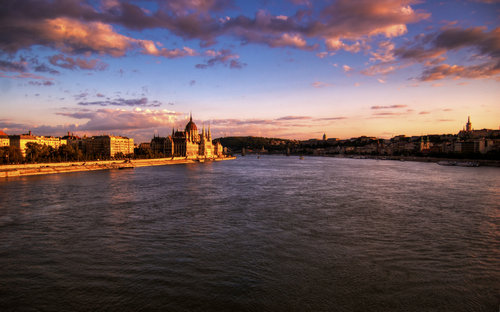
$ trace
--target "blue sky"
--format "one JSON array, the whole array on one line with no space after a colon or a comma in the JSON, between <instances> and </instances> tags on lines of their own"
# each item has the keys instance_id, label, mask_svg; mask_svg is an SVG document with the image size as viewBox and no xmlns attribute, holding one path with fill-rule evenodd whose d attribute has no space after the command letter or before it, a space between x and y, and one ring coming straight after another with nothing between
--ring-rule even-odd
<instances>
[{"instance_id":1,"label":"blue sky","mask_svg":"<svg viewBox=\"0 0 500 312\"><path fill-rule=\"evenodd\" d=\"M474 128L498 128L500 112L500 2L493 0L433 1L365 0L311 1L306 0L262 1L200 0L142 1L84 1L74 0L8 1L0 3L0 79L1 101L0 129L9 134L32 132L42 135L61 135L69 131L81 135L110 134L131 136L138 142L149 141L154 132L165 136L174 128L183 128L191 111L199 127L210 125L214 136L243 135L269 136L299 139L320 138L324 132L329 137L346 138L363 135L386 137L400 134L415 135L459 132L470 114Z\"/></svg>"}]
</instances>

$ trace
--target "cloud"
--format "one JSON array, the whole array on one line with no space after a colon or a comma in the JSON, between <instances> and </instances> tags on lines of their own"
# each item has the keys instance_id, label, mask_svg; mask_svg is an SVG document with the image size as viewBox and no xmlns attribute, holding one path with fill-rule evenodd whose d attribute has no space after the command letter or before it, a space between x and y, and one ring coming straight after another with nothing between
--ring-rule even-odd
<instances>
[{"instance_id":1,"label":"cloud","mask_svg":"<svg viewBox=\"0 0 500 312\"><path fill-rule=\"evenodd\" d=\"M349 118L345 117L339 116L341 117L332 117L316 118L313 120L317 121L329 121L344 120Z\"/></svg>"},{"instance_id":2,"label":"cloud","mask_svg":"<svg viewBox=\"0 0 500 312\"><path fill-rule=\"evenodd\" d=\"M74 58L62 55L63 54L57 54L59 55L54 55L49 58L49 61L52 65L67 69L74 70L74 69L93 70L101 71L106 69L108 65L99 61L98 59L87 60L79 58Z\"/></svg>"},{"instance_id":3,"label":"cloud","mask_svg":"<svg viewBox=\"0 0 500 312\"><path fill-rule=\"evenodd\" d=\"M343 65L343 68L344 72L348 72L352 70L352 68L351 67L347 65Z\"/></svg>"},{"instance_id":4,"label":"cloud","mask_svg":"<svg viewBox=\"0 0 500 312\"><path fill-rule=\"evenodd\" d=\"M332 84L318 81L316 81L311 84L314 88L320 88L332 86Z\"/></svg>"},{"instance_id":5,"label":"cloud","mask_svg":"<svg viewBox=\"0 0 500 312\"><path fill-rule=\"evenodd\" d=\"M261 43L273 47L291 47L301 49L314 49L315 45L306 44L308 39L324 39L326 45L331 47L335 39L344 44L340 48L353 51L359 51L367 38L380 35L389 38L406 33L406 25L430 17L427 13L413 10L411 5L418 2L413 0L400 1L394 0L373 1L369 0L340 0L330 4L316 4L314 9L310 1L301 1L292 5L297 5L295 15L278 14L274 16L263 10L258 10L253 18L241 15L221 18L221 12L226 9L235 9L231 0L175 1L158 2L157 8L153 10L140 7L140 3L113 1L104 1L96 8L82 1L32 1L23 6L16 4L6 7L4 25L9 25L9 33L0 31L0 37L4 37L2 48L11 52L37 44L52 46L64 52L80 52L85 50L118 56L122 55L133 45L139 45L148 54L176 57L183 50L161 50L153 47L151 41L143 41L115 33L111 25L116 24L132 30L140 30L158 28L165 29L184 39L200 39L205 46L215 43L217 37L227 35L233 36L244 42ZM345 40L355 41L351 44L345 43Z\"/></svg>"},{"instance_id":6,"label":"cloud","mask_svg":"<svg viewBox=\"0 0 500 312\"><path fill-rule=\"evenodd\" d=\"M301 49L310 48L312 49L314 47L308 47L306 41L301 35L297 34L292 34L284 33L279 37L275 39L274 39L268 43L271 47L293 47Z\"/></svg>"},{"instance_id":7,"label":"cloud","mask_svg":"<svg viewBox=\"0 0 500 312\"><path fill-rule=\"evenodd\" d=\"M308 120L312 119L311 117L307 116L286 116L278 118L277 118L274 120L281 121L289 121L304 120Z\"/></svg>"},{"instance_id":8,"label":"cloud","mask_svg":"<svg viewBox=\"0 0 500 312\"><path fill-rule=\"evenodd\" d=\"M60 74L60 72L56 70L51 68L44 64L37 65L34 69L35 72L42 72L56 75L59 74Z\"/></svg>"},{"instance_id":9,"label":"cloud","mask_svg":"<svg viewBox=\"0 0 500 312\"><path fill-rule=\"evenodd\" d=\"M21 73L14 75L10 76L0 72L0 77L14 79L31 79L44 80L49 81L53 79L48 77L47 77L30 73Z\"/></svg>"},{"instance_id":10,"label":"cloud","mask_svg":"<svg viewBox=\"0 0 500 312\"><path fill-rule=\"evenodd\" d=\"M340 49L354 53L364 50L369 50L371 41L385 38L378 50L373 52L371 58L378 61L387 61L391 59L392 44L390 39L407 33L407 25L428 18L430 14L411 8L418 0L354 0L339 0L331 3L302 0L292 1L286 11L274 15L265 10L258 10L254 16L237 15L225 17L224 12L237 12L232 0L177 0L156 2L155 6L146 8L141 2L106 0L100 2L49 0L15 2L2 7L3 17L0 23L0 50L11 53L37 45L45 46L61 52L51 60L55 66L70 69L102 70L107 66L97 60L80 58L74 55L109 55L113 57L121 57L133 52L160 57L171 58L205 55L189 47L175 48L165 48L158 42L129 35L128 30L139 31L150 29L165 30L185 40L198 39L201 47L207 47L216 43L218 38L227 36L235 38L244 44L253 43L266 45L272 48L286 47L303 50L317 50L321 43L331 52L318 52L318 57L325 57ZM221 50L219 55L213 55L207 61L194 66L202 70L220 63L233 69L241 69L247 65L239 60L239 56L226 50Z\"/></svg>"},{"instance_id":11,"label":"cloud","mask_svg":"<svg viewBox=\"0 0 500 312\"><path fill-rule=\"evenodd\" d=\"M316 56L322 59L323 58L327 57L327 56L331 54L328 52L318 52L320 53L316 53Z\"/></svg>"},{"instance_id":12,"label":"cloud","mask_svg":"<svg viewBox=\"0 0 500 312\"><path fill-rule=\"evenodd\" d=\"M38 86L50 86L54 85L54 82L50 81L46 80L48 81L39 82L41 81L31 81L27 82L31 85Z\"/></svg>"},{"instance_id":13,"label":"cloud","mask_svg":"<svg viewBox=\"0 0 500 312\"><path fill-rule=\"evenodd\" d=\"M455 65L443 64L425 69L419 79L423 81L430 81L439 80L447 78L459 79L460 78L469 78L473 79L482 78L489 78L500 74L500 62L496 63L488 62L479 65L463 66Z\"/></svg>"},{"instance_id":14,"label":"cloud","mask_svg":"<svg viewBox=\"0 0 500 312\"><path fill-rule=\"evenodd\" d=\"M403 114L404 113L398 112L378 112L380 113L375 113L372 115L379 116L399 116Z\"/></svg>"},{"instance_id":15,"label":"cloud","mask_svg":"<svg viewBox=\"0 0 500 312\"><path fill-rule=\"evenodd\" d=\"M371 76L380 75L386 75L395 71L398 67L397 67L392 64L384 63L380 63L371 66L361 71L363 75Z\"/></svg>"},{"instance_id":16,"label":"cloud","mask_svg":"<svg viewBox=\"0 0 500 312\"><path fill-rule=\"evenodd\" d=\"M228 49L223 49L219 51L208 50L204 53L210 57L205 64L196 64L195 67L199 69L205 69L214 66L218 64L223 64L230 67L232 69L240 69L247 64L242 63L238 60L240 55L234 54Z\"/></svg>"},{"instance_id":17,"label":"cloud","mask_svg":"<svg viewBox=\"0 0 500 312\"><path fill-rule=\"evenodd\" d=\"M150 101L144 97L139 99L126 99L120 98L112 100L101 101L85 102L78 102L78 105L83 106L104 106L102 107L111 106L119 106L142 107L158 107L162 105L162 103L158 101L154 100L155 101Z\"/></svg>"},{"instance_id":18,"label":"cloud","mask_svg":"<svg viewBox=\"0 0 500 312\"><path fill-rule=\"evenodd\" d=\"M174 122L176 122L180 114L176 112L163 109L164 110L153 110L137 108L133 110L117 109L100 109L93 111L61 112L57 113L59 115L79 119L90 119L86 123L81 125L78 127L80 131L114 131L123 130L146 129L163 126L173 126Z\"/></svg>"},{"instance_id":19,"label":"cloud","mask_svg":"<svg viewBox=\"0 0 500 312\"><path fill-rule=\"evenodd\" d=\"M26 65L26 64L19 62L14 62L2 60L0 60L0 71L13 72L24 72L27 70Z\"/></svg>"},{"instance_id":20,"label":"cloud","mask_svg":"<svg viewBox=\"0 0 500 312\"><path fill-rule=\"evenodd\" d=\"M115 57L124 56L129 50L138 49L142 52L140 53L171 58L197 55L195 51L187 47L176 49L158 48L153 41L137 39L120 34L115 31L112 25L102 21L85 21L75 18L58 16L53 18L36 19L31 17L23 19L11 17L7 18L5 22L9 25L9 33L0 31L0 49L12 53L24 48L28 48L34 45L45 45L65 53L78 54L88 53L105 54ZM86 63L80 59L76 63L80 62L83 70L94 62ZM84 10L83 6L74 10ZM94 16L97 20L98 16L96 12ZM51 3L45 3L49 8ZM51 6L61 4L57 2ZM41 0L39 4L45 2Z\"/></svg>"},{"instance_id":21,"label":"cloud","mask_svg":"<svg viewBox=\"0 0 500 312\"><path fill-rule=\"evenodd\" d=\"M407 105L397 104L395 105L389 105L381 106L377 105L375 106L371 106L372 111L373 110L386 109L396 109L409 107Z\"/></svg>"},{"instance_id":22,"label":"cloud","mask_svg":"<svg viewBox=\"0 0 500 312\"><path fill-rule=\"evenodd\" d=\"M373 62L378 61L384 62L384 63L392 61L395 59L394 52L395 45L390 41L384 41L379 43L379 46L377 50L369 53L373 56L369 60Z\"/></svg>"},{"instance_id":23,"label":"cloud","mask_svg":"<svg viewBox=\"0 0 500 312\"><path fill-rule=\"evenodd\" d=\"M488 32L485 27L473 27L469 28L451 27L446 27L437 32L425 35L420 35L416 37L413 44L405 46L395 49L394 54L402 59L407 59L423 63L427 66L419 78L422 81L430 81L451 78L455 79L464 78L476 79L479 78L491 78L500 74L500 28L496 28ZM472 49L475 53L467 64L442 64L446 59L445 55L449 52L455 52L463 49Z\"/></svg>"},{"instance_id":24,"label":"cloud","mask_svg":"<svg viewBox=\"0 0 500 312\"><path fill-rule=\"evenodd\" d=\"M75 100L78 100L86 98L89 94L88 92L81 92L81 93L74 95Z\"/></svg>"},{"instance_id":25,"label":"cloud","mask_svg":"<svg viewBox=\"0 0 500 312\"><path fill-rule=\"evenodd\" d=\"M446 78L490 78L498 75L499 53L498 41L500 30L496 29L489 31L483 27L462 28L449 25L431 34L418 36L408 43L395 48L394 38L407 34L409 25L430 18L430 13L415 8L420 0L352 0L320 1L296 0L290 1L285 12L271 12L261 9L251 16L241 15L231 0L176 0L155 2L153 6L146 6L140 1L105 0L101 1L25 0L0 5L2 16L0 20L0 50L12 55L19 51L38 45L51 48L65 55L55 63L61 68L102 70L103 63L88 59L92 55L109 55L113 57L120 57L134 53L169 58L209 56L206 62L198 63L195 67L203 69L219 64L238 69L246 66L235 53L227 52L211 56L186 46L178 48L163 47L162 43L131 35L147 29L160 29L185 40L199 40L200 47L205 48L215 44L219 38L233 37L242 44L261 44L273 48L289 48L309 51L326 50L315 54L321 59L340 50L352 53L365 52L372 64L361 73L368 75L386 75L403 67L408 63L419 63L427 67L435 67L418 77L423 80L441 76L428 74L433 71L437 72L450 53L465 49L474 50L479 58L448 65L464 67L461 75L440 75ZM38 72L57 73L40 66ZM496 4L495 0L477 0ZM76 56L85 54L86 58L80 58ZM142 32L140 36L147 36L147 32Z\"/></svg>"},{"instance_id":26,"label":"cloud","mask_svg":"<svg viewBox=\"0 0 500 312\"><path fill-rule=\"evenodd\" d=\"M318 22L310 26L311 33L322 36L326 39L326 43L329 48L333 50L338 49L352 48L352 46L345 46L345 40L349 40L353 41L366 39L368 37L380 35L389 38L402 35L407 33L406 24L418 22L429 17L429 14L421 11L416 11L410 6L417 1L381 0L383 1L359 0L354 1L348 0L340 0L334 2L330 5L321 13L321 17L326 21L322 23Z\"/></svg>"}]
</instances>

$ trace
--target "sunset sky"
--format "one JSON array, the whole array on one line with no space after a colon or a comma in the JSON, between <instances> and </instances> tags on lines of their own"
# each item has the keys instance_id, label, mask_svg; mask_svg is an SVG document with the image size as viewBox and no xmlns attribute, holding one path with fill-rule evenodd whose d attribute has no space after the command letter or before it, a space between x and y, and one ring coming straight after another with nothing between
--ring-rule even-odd
<instances>
[{"instance_id":1,"label":"sunset sky","mask_svg":"<svg viewBox=\"0 0 500 312\"><path fill-rule=\"evenodd\" d=\"M149 141L154 133L167 136L173 127L183 128L191 111L198 128L210 125L214 137L236 135L267 136L298 139L320 138L324 132L329 137L348 138L362 135L388 137L400 134L415 135L459 132L470 114L473 128L500 129L500 0L431 1L379 0L282 0L239 1L219 0L122 1L114 0L31 0L21 1L1 0L0 8L0 129L9 134L25 133L29 130L38 135L62 135L69 131L79 135L110 134L133 137L137 143Z\"/></svg>"}]
</instances>

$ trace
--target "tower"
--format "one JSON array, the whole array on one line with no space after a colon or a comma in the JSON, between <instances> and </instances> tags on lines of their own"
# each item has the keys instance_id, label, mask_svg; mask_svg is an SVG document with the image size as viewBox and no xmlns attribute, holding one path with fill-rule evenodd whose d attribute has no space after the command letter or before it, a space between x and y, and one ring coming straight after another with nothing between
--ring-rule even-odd
<instances>
[{"instance_id":1,"label":"tower","mask_svg":"<svg viewBox=\"0 0 500 312\"><path fill-rule=\"evenodd\" d=\"M470 120L470 116L468 116L468 122L467 122L465 131L467 132L471 132L472 130L472 126Z\"/></svg>"}]
</instances>

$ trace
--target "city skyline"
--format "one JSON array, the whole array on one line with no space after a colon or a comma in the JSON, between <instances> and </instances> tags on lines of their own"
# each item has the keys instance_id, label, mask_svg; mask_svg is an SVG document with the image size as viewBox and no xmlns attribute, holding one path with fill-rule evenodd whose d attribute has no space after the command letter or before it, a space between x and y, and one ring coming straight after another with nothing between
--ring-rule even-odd
<instances>
[{"instance_id":1,"label":"city skyline","mask_svg":"<svg viewBox=\"0 0 500 312\"><path fill-rule=\"evenodd\" d=\"M320 138L325 132L328 137L346 138L364 135L388 138L400 134L415 135L459 132L470 115L475 128L499 129L500 35L498 1L475 0L434 2L428 1L314 1L300 0L278 1L176 1L162 2L79 1L4 1L0 7L3 16L0 29L0 88L2 92L0 130L10 134L23 133L29 130L39 135L63 135L69 131L79 135L108 133L129 136L137 142L150 140L154 133L167 136L173 128L183 128L191 111L199 127L210 125L214 137L249 135L297 139Z\"/></svg>"}]
</instances>

